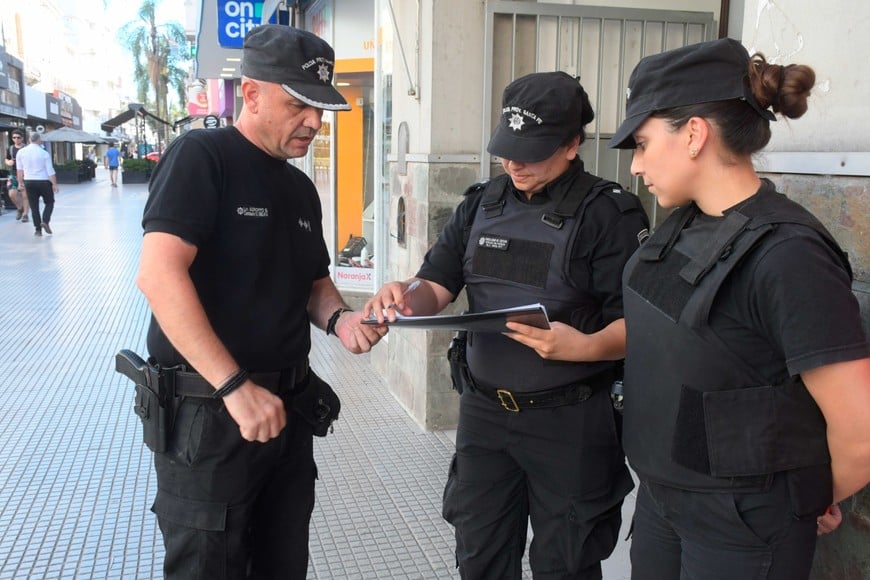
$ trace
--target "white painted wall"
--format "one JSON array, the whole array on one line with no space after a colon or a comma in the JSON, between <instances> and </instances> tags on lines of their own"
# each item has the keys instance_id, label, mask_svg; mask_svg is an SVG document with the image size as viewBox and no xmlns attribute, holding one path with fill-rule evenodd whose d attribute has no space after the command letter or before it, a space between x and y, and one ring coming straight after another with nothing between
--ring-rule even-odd
<instances>
[{"instance_id":1,"label":"white painted wall","mask_svg":"<svg viewBox=\"0 0 870 580\"><path fill-rule=\"evenodd\" d=\"M432 105L432 120L440 120L432 125L432 153L478 153L480 146L480 136L482 97L483 41L484 13L480 3L463 0L451 0L447 2L435 2L432 28L433 42L422 46L432 46L431 77L433 81L430 90Z\"/></svg>"},{"instance_id":2,"label":"white painted wall","mask_svg":"<svg viewBox=\"0 0 870 580\"><path fill-rule=\"evenodd\" d=\"M374 21L374 1L346 0L335 0L334 11L334 18L335 34L333 46L337 59L374 58L374 37L373 33Z\"/></svg>"},{"instance_id":3,"label":"white painted wall","mask_svg":"<svg viewBox=\"0 0 870 580\"><path fill-rule=\"evenodd\" d=\"M808 113L795 121L779 121L773 124L773 139L768 147L768 151L870 151L870 132L867 127L870 116L870 38L866 33L870 26L870 2L851 0L832 0L825 2L810 0L745 0L741 42L751 51L759 51L776 64L808 64L816 70L817 84L810 99Z\"/></svg>"}]
</instances>

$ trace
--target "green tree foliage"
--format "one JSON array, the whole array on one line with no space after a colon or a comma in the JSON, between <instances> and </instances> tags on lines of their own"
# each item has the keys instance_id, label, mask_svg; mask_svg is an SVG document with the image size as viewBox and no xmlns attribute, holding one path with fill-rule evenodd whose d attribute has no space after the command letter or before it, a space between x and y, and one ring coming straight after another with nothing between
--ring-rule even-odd
<instances>
[{"instance_id":1,"label":"green tree foliage","mask_svg":"<svg viewBox=\"0 0 870 580\"><path fill-rule=\"evenodd\" d=\"M118 40L133 56L133 77L137 87L137 95L140 101L159 118L168 120L169 104L169 93L173 89L180 103L186 103L187 62L190 51L183 27L177 22L157 23L155 9L160 0L142 0L138 13L138 18L123 25L118 32ZM160 136L160 141L166 143L167 127L158 123L153 127Z\"/></svg>"}]
</instances>

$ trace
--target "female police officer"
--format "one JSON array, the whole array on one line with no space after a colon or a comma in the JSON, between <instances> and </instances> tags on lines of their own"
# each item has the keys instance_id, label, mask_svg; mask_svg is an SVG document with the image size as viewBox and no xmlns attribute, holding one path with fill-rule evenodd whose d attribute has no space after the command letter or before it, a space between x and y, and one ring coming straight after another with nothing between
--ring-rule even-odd
<instances>
[{"instance_id":1,"label":"female police officer","mask_svg":"<svg viewBox=\"0 0 870 580\"><path fill-rule=\"evenodd\" d=\"M631 555L634 579L806 579L812 562L819 518L831 504L860 490L870 479L870 350L863 332L847 259L830 235L812 215L774 190L773 183L757 176L750 157L768 143L773 111L794 119L803 115L815 75L809 67L772 65L728 38L677 49L642 59L630 76L626 118L611 141L611 148L636 148L632 168L663 206L677 209L628 263L623 277L627 336L624 431L625 452L641 480L636 507ZM522 340L542 339L539 333L529 331Z\"/></svg>"},{"instance_id":2,"label":"female police officer","mask_svg":"<svg viewBox=\"0 0 870 580\"><path fill-rule=\"evenodd\" d=\"M455 456L444 495L443 516L456 527L456 555L462 578L520 579L529 518L534 532L529 558L535 577L601 579L600 563L613 549L621 522L620 505L633 485L619 444L616 422L608 394L618 360L624 355L621 289L621 271L647 230L647 219L635 195L585 172L576 150L594 114L584 90L576 80L563 72L529 74L512 82L504 91L500 122L487 149L503 159L505 174L471 190L441 233L416 277L420 287L406 294L412 281L387 283L367 304L363 314L375 313L383 322L383 308L395 303L403 314L435 314L466 288L471 312L544 302L559 337L576 328L586 333L589 347L575 363L547 361L537 353L497 333L471 333L467 355L472 382L462 392Z\"/></svg>"}]
</instances>

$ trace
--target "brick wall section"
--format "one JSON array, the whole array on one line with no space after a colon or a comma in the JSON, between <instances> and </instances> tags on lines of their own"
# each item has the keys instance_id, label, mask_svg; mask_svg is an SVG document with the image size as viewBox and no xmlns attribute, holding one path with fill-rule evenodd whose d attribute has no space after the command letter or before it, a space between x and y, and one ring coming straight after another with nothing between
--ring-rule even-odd
<instances>
[{"instance_id":1,"label":"brick wall section","mask_svg":"<svg viewBox=\"0 0 870 580\"><path fill-rule=\"evenodd\" d=\"M808 208L824 223L849 255L855 278L853 287L861 305L865 329L870 329L870 178L860 177L796 175L768 175L787 196ZM865 490L841 504L844 515L844 524L834 533L819 539L811 580L851 580L870 579L870 488Z\"/></svg>"}]
</instances>

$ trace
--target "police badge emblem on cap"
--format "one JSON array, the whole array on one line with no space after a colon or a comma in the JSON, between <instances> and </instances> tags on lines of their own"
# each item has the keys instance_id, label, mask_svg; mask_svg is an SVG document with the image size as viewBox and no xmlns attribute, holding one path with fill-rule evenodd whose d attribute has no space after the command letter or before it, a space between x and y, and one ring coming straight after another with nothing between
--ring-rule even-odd
<instances>
[{"instance_id":1,"label":"police badge emblem on cap","mask_svg":"<svg viewBox=\"0 0 870 580\"><path fill-rule=\"evenodd\" d=\"M284 25L266 24L254 28L245 36L241 68L241 75L253 79L280 84L287 93L308 105L321 109L338 111L352 108L332 84L335 58L333 49L328 43L311 32Z\"/></svg>"},{"instance_id":2,"label":"police badge emblem on cap","mask_svg":"<svg viewBox=\"0 0 870 580\"><path fill-rule=\"evenodd\" d=\"M499 123L487 147L491 154L517 162L534 163L548 158L571 137L582 134L583 126L594 120L594 113L586 93L578 80L564 72L553 72L533 73L516 79L505 88L502 101L502 109Z\"/></svg>"}]
</instances>

